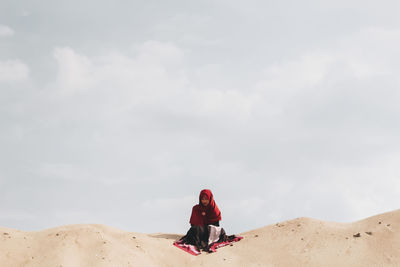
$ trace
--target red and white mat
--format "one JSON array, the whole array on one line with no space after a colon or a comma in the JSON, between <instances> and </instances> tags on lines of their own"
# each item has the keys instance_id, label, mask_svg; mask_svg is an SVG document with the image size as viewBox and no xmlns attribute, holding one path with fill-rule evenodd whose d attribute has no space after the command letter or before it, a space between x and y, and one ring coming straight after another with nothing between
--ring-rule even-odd
<instances>
[{"instance_id":1,"label":"red and white mat","mask_svg":"<svg viewBox=\"0 0 400 267\"><path fill-rule=\"evenodd\" d=\"M173 245L191 254L196 256L200 254L201 254L201 252L197 250L197 248L193 245L182 243L184 242L180 240L175 242L174 241ZM231 243L240 241L244 237L237 236L236 237L228 241L222 242L216 243L218 242L213 243L211 247L210 246L210 251L215 252L217 248L223 247L231 244Z\"/></svg>"}]
</instances>

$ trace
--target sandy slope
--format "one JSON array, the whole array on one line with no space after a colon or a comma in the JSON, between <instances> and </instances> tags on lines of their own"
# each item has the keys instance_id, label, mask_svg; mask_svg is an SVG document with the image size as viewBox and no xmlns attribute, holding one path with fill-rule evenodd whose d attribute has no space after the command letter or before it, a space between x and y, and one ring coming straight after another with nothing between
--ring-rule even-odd
<instances>
[{"instance_id":1,"label":"sandy slope","mask_svg":"<svg viewBox=\"0 0 400 267\"><path fill-rule=\"evenodd\" d=\"M102 225L69 225L36 232L27 232L4 228L0 228L0 266L49 266L56 267L65 266L127 266L364 266L400 266L400 209L352 223L339 223L325 222L307 218L300 218L268 226L241 234L245 238L232 246L220 248L217 253L192 256L172 246L172 242L180 237L180 235L166 234L146 234L126 232ZM358 232L361 237L354 237Z\"/></svg>"}]
</instances>

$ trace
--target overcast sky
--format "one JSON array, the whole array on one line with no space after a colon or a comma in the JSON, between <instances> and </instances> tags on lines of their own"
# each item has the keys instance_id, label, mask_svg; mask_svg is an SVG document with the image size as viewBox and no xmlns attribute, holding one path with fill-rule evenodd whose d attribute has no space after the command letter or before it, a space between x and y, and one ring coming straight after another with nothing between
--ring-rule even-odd
<instances>
[{"instance_id":1,"label":"overcast sky","mask_svg":"<svg viewBox=\"0 0 400 267\"><path fill-rule=\"evenodd\" d=\"M105 224L128 231L185 233L188 229L190 213L201 189L210 188L222 212L222 225L230 235L281 221L303 216L332 221L349 222L399 208L400 176L400 7L400 1L345 0L264 1L258 0L105 1L1 0L0 9L0 226L28 230L39 230L66 224L85 223Z\"/></svg>"}]
</instances>

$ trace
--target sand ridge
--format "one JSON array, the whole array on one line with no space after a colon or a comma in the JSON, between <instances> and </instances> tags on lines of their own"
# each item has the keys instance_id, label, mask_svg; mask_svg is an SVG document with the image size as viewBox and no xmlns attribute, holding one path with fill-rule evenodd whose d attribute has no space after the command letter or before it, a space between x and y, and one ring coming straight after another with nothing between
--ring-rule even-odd
<instances>
[{"instance_id":1,"label":"sand ridge","mask_svg":"<svg viewBox=\"0 0 400 267\"><path fill-rule=\"evenodd\" d=\"M176 248L171 244L178 239L183 235L162 233L148 234L129 232L102 225L90 224L67 225L39 231L29 232L0 227L0 266L55 266L59 267L78 266L400 266L400 209L351 223L343 223L327 222L309 218L299 218L267 226L240 234L244 239L232 246L220 248L217 253L208 254L204 253L198 256L193 256Z\"/></svg>"}]
</instances>

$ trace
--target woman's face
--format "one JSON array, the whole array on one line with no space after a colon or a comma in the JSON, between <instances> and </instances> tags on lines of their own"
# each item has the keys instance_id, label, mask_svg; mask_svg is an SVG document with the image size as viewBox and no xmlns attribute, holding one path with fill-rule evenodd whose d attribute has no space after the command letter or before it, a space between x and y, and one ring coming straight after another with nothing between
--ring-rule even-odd
<instances>
[{"instance_id":1,"label":"woman's face","mask_svg":"<svg viewBox=\"0 0 400 267\"><path fill-rule=\"evenodd\" d=\"M207 206L209 203L209 199L206 197L202 197L201 200L201 202L203 206Z\"/></svg>"}]
</instances>

